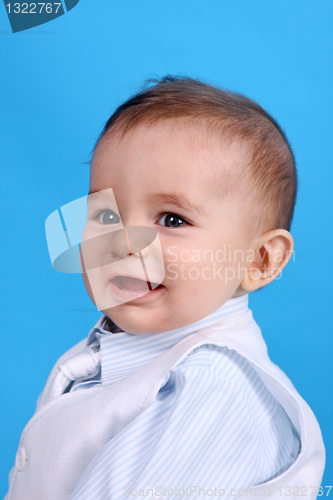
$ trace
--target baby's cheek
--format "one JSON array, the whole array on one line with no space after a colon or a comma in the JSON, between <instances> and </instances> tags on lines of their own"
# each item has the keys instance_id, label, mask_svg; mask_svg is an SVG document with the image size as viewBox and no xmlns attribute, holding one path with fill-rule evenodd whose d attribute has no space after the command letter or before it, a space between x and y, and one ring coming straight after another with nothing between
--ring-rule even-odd
<instances>
[{"instance_id":1,"label":"baby's cheek","mask_svg":"<svg viewBox=\"0 0 333 500\"><path fill-rule=\"evenodd\" d=\"M185 255L179 257L177 261L166 262L165 273L165 284L168 285L182 285L180 286L189 285L194 286L201 282L205 282L210 279L213 273L213 264L209 263L195 262L189 256L184 254Z\"/></svg>"},{"instance_id":2,"label":"baby's cheek","mask_svg":"<svg viewBox=\"0 0 333 500\"><path fill-rule=\"evenodd\" d=\"M179 266L177 262L165 262L165 277L164 281L166 286L170 286L177 283L179 281L180 271Z\"/></svg>"}]
</instances>

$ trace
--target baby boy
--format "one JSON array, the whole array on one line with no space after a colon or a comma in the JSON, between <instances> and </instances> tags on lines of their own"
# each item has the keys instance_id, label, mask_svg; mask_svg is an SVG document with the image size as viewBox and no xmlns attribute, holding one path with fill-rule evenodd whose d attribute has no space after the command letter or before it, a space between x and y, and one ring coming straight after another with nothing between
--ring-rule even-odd
<instances>
[{"instance_id":1,"label":"baby boy","mask_svg":"<svg viewBox=\"0 0 333 500\"><path fill-rule=\"evenodd\" d=\"M312 412L284 374L269 360L261 333L248 308L248 294L273 282L285 267L293 251L293 240L289 231L295 203L297 182L294 158L285 135L273 118L251 99L187 78L166 77L128 100L111 116L98 140L92 160L86 225L82 237L80 256L84 282L91 299L104 314L85 339L63 356L56 364L39 399L36 412L22 434L6 500L96 500L140 497L169 499L240 496L285 498L293 494L316 498L324 467L324 450L319 426Z\"/></svg>"}]
</instances>

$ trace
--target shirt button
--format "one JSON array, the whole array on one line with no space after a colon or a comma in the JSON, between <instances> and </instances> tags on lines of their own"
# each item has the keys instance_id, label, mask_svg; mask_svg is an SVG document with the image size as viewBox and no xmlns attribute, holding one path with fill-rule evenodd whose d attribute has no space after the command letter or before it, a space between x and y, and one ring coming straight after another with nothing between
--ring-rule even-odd
<instances>
[{"instance_id":1,"label":"shirt button","mask_svg":"<svg viewBox=\"0 0 333 500\"><path fill-rule=\"evenodd\" d=\"M24 447L22 447L18 449L15 462L17 470L20 472L24 470L27 460L27 455L26 451Z\"/></svg>"}]
</instances>

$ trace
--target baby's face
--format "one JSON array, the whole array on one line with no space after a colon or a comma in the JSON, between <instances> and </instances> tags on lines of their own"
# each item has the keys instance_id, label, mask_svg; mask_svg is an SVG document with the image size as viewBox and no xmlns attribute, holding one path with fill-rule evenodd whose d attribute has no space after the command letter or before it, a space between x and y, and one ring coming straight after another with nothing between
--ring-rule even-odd
<instances>
[{"instance_id":1,"label":"baby's face","mask_svg":"<svg viewBox=\"0 0 333 500\"><path fill-rule=\"evenodd\" d=\"M242 159L235 146L223 148L214 137L209 137L194 129L186 131L175 122L164 122L148 127L141 125L126 133L122 139L114 133L102 140L95 152L91 167L90 194L112 188L123 227L143 226L156 229L162 250L165 272L161 286L134 299L103 310L118 326L130 333L149 333L175 329L192 323L206 316L222 305L239 291L239 286L245 274L246 259L253 240L249 235L248 223L250 219L244 208L244 193L241 180ZM123 287L119 294L131 294L132 281L118 277L111 282L105 278L100 284L100 291L107 299L114 290L115 283ZM110 249L119 260L120 251L115 238L115 247ZM88 293L94 301L87 276L83 274ZM100 224L109 224L103 216L99 218ZM127 260L133 259L138 260L137 255L130 255ZM120 219L114 218L115 224Z\"/></svg>"}]
</instances>

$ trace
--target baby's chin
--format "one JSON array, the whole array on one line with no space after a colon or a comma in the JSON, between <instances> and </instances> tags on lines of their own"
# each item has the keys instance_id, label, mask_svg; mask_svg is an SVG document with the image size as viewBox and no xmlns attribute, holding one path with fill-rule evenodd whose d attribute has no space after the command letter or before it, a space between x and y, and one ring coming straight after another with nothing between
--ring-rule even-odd
<instances>
[{"instance_id":1,"label":"baby's chin","mask_svg":"<svg viewBox=\"0 0 333 500\"><path fill-rule=\"evenodd\" d=\"M131 308L130 304L128 303L102 311L115 325L125 332L133 334L140 334L157 333L178 328L171 326L170 319L167 318L163 319L161 311L158 313L152 309L148 310L144 310L136 308Z\"/></svg>"},{"instance_id":2,"label":"baby's chin","mask_svg":"<svg viewBox=\"0 0 333 500\"><path fill-rule=\"evenodd\" d=\"M186 314L181 314L178 307L174 310L168 299L168 293L166 292L162 299L153 304L138 305L135 301L119 305L102 311L116 326L128 333L139 334L158 333L177 329L192 323L192 317L189 317L190 310L185 313L186 307L181 310Z\"/></svg>"}]
</instances>

